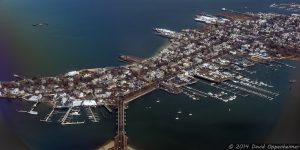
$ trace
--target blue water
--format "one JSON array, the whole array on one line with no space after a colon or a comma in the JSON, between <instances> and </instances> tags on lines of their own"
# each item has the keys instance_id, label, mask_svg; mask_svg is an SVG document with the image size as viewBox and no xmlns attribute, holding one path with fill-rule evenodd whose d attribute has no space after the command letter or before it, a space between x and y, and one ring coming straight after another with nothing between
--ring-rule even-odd
<instances>
[{"instance_id":1,"label":"blue water","mask_svg":"<svg viewBox=\"0 0 300 150\"><path fill-rule=\"evenodd\" d=\"M237 0L150 0L92 0L88 1L76 0L47 0L41 1L29 0L25 1L11 0L1 0L0 5L0 32L5 31L5 36L0 35L0 40L5 40L8 46L0 49L10 56L0 65L2 69L11 66L10 70L1 69L1 80L10 80L9 74L17 73L30 77L36 75L50 76L77 69L121 65L117 58L121 54L128 54L143 57L150 57L169 41L153 34L152 27L159 27L166 28L178 31L185 28L199 28L201 24L194 22L193 17L200 12L215 13L223 7L239 11L266 12L278 12L278 10L268 8L269 4L281 2L277 0L253 1ZM273 139L274 134L279 141L290 140L300 141L299 138L283 137L275 133L276 128L283 113L289 107L285 102L291 94L296 93L296 89L290 90L287 80L299 77L297 70L283 69L275 73L267 70L262 66L257 66L258 74L252 78L266 80L273 83L281 94L276 100L270 101L252 96L245 99L240 99L230 103L226 103L207 98L196 102L183 95L171 95L162 91L156 91L142 97L130 104L127 114L127 130L130 145L137 149L146 150L185 149L189 150L208 149L227 149L227 145L231 143L261 143ZM14 110L28 106L27 104L0 100L0 122L19 143L30 149L46 150L61 149L93 149L113 138L115 133L115 119L113 114L111 119L104 119L98 124L88 124L77 126L62 126L57 123L46 124L38 120L43 118L50 108L46 106L40 108L41 114L36 116L18 113ZM32 23L45 22L50 26L39 28L33 28ZM195 87L204 89L208 87L196 83ZM178 109L184 113L177 115ZM193 113L193 116L188 116L188 113ZM155 102L159 97L160 103ZM288 62L294 64L300 66L295 62ZM144 108L151 106L151 110ZM181 118L175 121L176 116Z\"/></svg>"}]
</instances>

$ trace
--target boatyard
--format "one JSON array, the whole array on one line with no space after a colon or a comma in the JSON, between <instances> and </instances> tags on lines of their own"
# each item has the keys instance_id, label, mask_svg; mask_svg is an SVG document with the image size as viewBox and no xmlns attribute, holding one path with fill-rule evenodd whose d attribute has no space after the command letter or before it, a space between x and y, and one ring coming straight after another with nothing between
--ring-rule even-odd
<instances>
[{"instance_id":1,"label":"boatyard","mask_svg":"<svg viewBox=\"0 0 300 150\"><path fill-rule=\"evenodd\" d=\"M39 103L46 102L52 104L52 109L42 121L51 122L54 115L59 115L58 121L62 125L81 124L85 123L81 116L85 114L89 121L96 123L109 116L113 109L117 110L117 133L114 140L114 146L110 149L121 150L128 148L128 140L125 129L125 112L129 103L150 92L159 89L172 94L183 94L194 100L201 100L209 97L226 103L243 97L254 96L273 101L280 94L273 85L250 77L258 72L251 67L260 64L275 71L279 68L295 69L295 67L280 61L283 59L300 59L300 53L300 15L284 15L268 13L241 13L223 9L220 13L214 16L203 13L196 15L195 21L205 24L205 32L201 29L185 29L179 32L154 27L155 34L170 39L170 44L156 55L146 59L122 54L119 59L127 64L122 66L80 70L71 72L53 77L36 77L28 79L15 75L16 81L0 82L0 97L23 100L34 103L31 109L18 111L37 115L36 107ZM200 83L215 90L193 88L193 83Z\"/></svg>"}]
</instances>

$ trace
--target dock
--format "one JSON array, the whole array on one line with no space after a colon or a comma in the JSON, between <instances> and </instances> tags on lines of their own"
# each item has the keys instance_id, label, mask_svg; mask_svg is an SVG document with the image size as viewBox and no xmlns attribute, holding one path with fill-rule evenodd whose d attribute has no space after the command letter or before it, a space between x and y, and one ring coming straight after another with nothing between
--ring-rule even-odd
<instances>
[{"instance_id":1,"label":"dock","mask_svg":"<svg viewBox=\"0 0 300 150\"><path fill-rule=\"evenodd\" d=\"M248 94L244 95L245 94L241 94L232 90L227 89L220 86L221 85L212 84L199 80L199 82L204 84L207 85L214 87L223 91L224 91L237 95L244 97L250 96Z\"/></svg>"},{"instance_id":2,"label":"dock","mask_svg":"<svg viewBox=\"0 0 300 150\"><path fill-rule=\"evenodd\" d=\"M224 84L230 87L238 89L242 91L248 92L248 93L256 95L260 97L265 98L269 100L273 100L275 98L271 97L270 97L264 94L260 93L257 92L252 90L241 87L236 85L225 82L222 84Z\"/></svg>"},{"instance_id":3,"label":"dock","mask_svg":"<svg viewBox=\"0 0 300 150\"><path fill-rule=\"evenodd\" d=\"M73 113L77 112L78 114L78 111L72 109L75 109L72 107L70 107L64 115L61 120L61 125L70 125L79 124L83 124L86 122L84 121L79 121L81 122L77 121L72 121L73 115ZM71 117L70 115L71 113Z\"/></svg>"},{"instance_id":4,"label":"dock","mask_svg":"<svg viewBox=\"0 0 300 150\"><path fill-rule=\"evenodd\" d=\"M99 122L100 120L99 116L95 113L93 112L90 106L89 105L86 109L88 117L92 122Z\"/></svg>"},{"instance_id":5,"label":"dock","mask_svg":"<svg viewBox=\"0 0 300 150\"><path fill-rule=\"evenodd\" d=\"M69 114L72 109L72 107L70 107L67 111L63 117L61 121L61 124L63 125L67 122L65 122Z\"/></svg>"},{"instance_id":6,"label":"dock","mask_svg":"<svg viewBox=\"0 0 300 150\"><path fill-rule=\"evenodd\" d=\"M278 61L274 60L272 61L274 62L289 68L296 69L296 67L294 66L289 65L289 64Z\"/></svg>"},{"instance_id":7,"label":"dock","mask_svg":"<svg viewBox=\"0 0 300 150\"><path fill-rule=\"evenodd\" d=\"M134 56L126 55L121 55L119 58L120 60L126 62L131 63L135 63L142 64L144 59Z\"/></svg>"},{"instance_id":8,"label":"dock","mask_svg":"<svg viewBox=\"0 0 300 150\"><path fill-rule=\"evenodd\" d=\"M111 108L107 105L103 105L111 114L113 112Z\"/></svg>"},{"instance_id":9,"label":"dock","mask_svg":"<svg viewBox=\"0 0 300 150\"><path fill-rule=\"evenodd\" d=\"M56 101L55 100L53 107L51 111L46 117L45 119L39 121L50 122L51 122L51 118L55 110Z\"/></svg>"}]
</instances>

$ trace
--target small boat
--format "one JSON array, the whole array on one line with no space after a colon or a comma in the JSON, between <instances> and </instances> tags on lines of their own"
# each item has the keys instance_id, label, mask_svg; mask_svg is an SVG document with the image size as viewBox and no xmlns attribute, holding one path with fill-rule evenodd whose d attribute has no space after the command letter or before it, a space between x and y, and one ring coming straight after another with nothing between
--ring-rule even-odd
<instances>
[{"instance_id":1,"label":"small boat","mask_svg":"<svg viewBox=\"0 0 300 150\"><path fill-rule=\"evenodd\" d=\"M41 23L43 22L40 23L32 24L32 26L37 27L47 26L49 24L45 23Z\"/></svg>"},{"instance_id":2,"label":"small boat","mask_svg":"<svg viewBox=\"0 0 300 150\"><path fill-rule=\"evenodd\" d=\"M189 116L192 116L192 113L189 113Z\"/></svg>"},{"instance_id":3,"label":"small boat","mask_svg":"<svg viewBox=\"0 0 300 150\"><path fill-rule=\"evenodd\" d=\"M86 122L84 121L80 122L70 122L62 123L62 125L70 125L83 124Z\"/></svg>"},{"instance_id":4,"label":"small boat","mask_svg":"<svg viewBox=\"0 0 300 150\"><path fill-rule=\"evenodd\" d=\"M179 117L174 118L177 120L179 120Z\"/></svg>"},{"instance_id":5,"label":"small boat","mask_svg":"<svg viewBox=\"0 0 300 150\"><path fill-rule=\"evenodd\" d=\"M271 7L276 7L278 6L274 3L269 6Z\"/></svg>"},{"instance_id":6,"label":"small boat","mask_svg":"<svg viewBox=\"0 0 300 150\"><path fill-rule=\"evenodd\" d=\"M29 111L21 110L16 110L17 112L26 113Z\"/></svg>"},{"instance_id":7,"label":"small boat","mask_svg":"<svg viewBox=\"0 0 300 150\"><path fill-rule=\"evenodd\" d=\"M72 113L70 114L76 116L80 115L79 112L76 111Z\"/></svg>"},{"instance_id":8,"label":"small boat","mask_svg":"<svg viewBox=\"0 0 300 150\"><path fill-rule=\"evenodd\" d=\"M183 112L180 110L176 113L181 114Z\"/></svg>"},{"instance_id":9,"label":"small boat","mask_svg":"<svg viewBox=\"0 0 300 150\"><path fill-rule=\"evenodd\" d=\"M37 115L39 113L36 111L31 111L33 110L29 111L28 113L33 115Z\"/></svg>"},{"instance_id":10,"label":"small boat","mask_svg":"<svg viewBox=\"0 0 300 150\"><path fill-rule=\"evenodd\" d=\"M161 101L158 99L155 101L158 103Z\"/></svg>"}]
</instances>

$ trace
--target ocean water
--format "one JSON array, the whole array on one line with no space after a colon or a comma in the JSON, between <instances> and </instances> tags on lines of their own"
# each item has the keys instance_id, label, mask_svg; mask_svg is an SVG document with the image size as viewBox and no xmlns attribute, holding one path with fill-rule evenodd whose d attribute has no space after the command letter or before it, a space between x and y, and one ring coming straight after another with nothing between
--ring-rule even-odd
<instances>
[{"instance_id":1,"label":"ocean water","mask_svg":"<svg viewBox=\"0 0 300 150\"><path fill-rule=\"evenodd\" d=\"M47 0L41 1L29 0L25 1L11 0L0 0L0 81L12 80L11 75L15 73L30 77L38 75L45 76L51 76L79 69L122 65L117 58L120 54L128 54L143 57L151 57L169 41L153 34L152 28L160 27L178 31L185 28L200 28L201 24L194 22L193 17L200 12L216 13L223 7L239 11L290 13L269 8L271 3L290 2L294 1L266 0L262 1L256 0L247 1L243 0L217 0L213 1L205 0L112 0L108 1L100 0L81 1L77 0ZM299 122L299 95L296 90L300 87L295 84L291 89L288 80L299 78L299 70L283 68L275 72L258 65L252 70L257 70L257 74L250 78L271 82L281 94L276 100L270 101L253 96L238 99L229 103L207 98L199 101L193 101L184 95L173 95L160 91L155 91L144 96L131 103L127 112L127 124L126 128L130 146L140 150L149 150L184 149L188 150L209 149L227 149L228 144L235 143L261 143L268 142L287 143L300 143L300 138L297 134ZM75 126L62 126L55 122L47 124L39 121L51 109L45 105L39 108L40 112L38 116L17 113L15 109L28 108L28 104L21 102L0 100L0 132L4 134L0 136L0 145L8 145L14 147L9 149L33 149L37 150L70 149L93 149L113 138L115 134L115 117L113 113L109 119L102 119L100 123L95 124L91 123ZM39 28L32 27L32 23L45 22L50 25ZM203 90L209 87L198 83L193 86ZM287 62L299 67L299 62L289 61ZM176 114L180 109L183 114ZM174 119L179 116L179 120ZM155 102L159 99L160 103Z\"/></svg>"}]
</instances>

